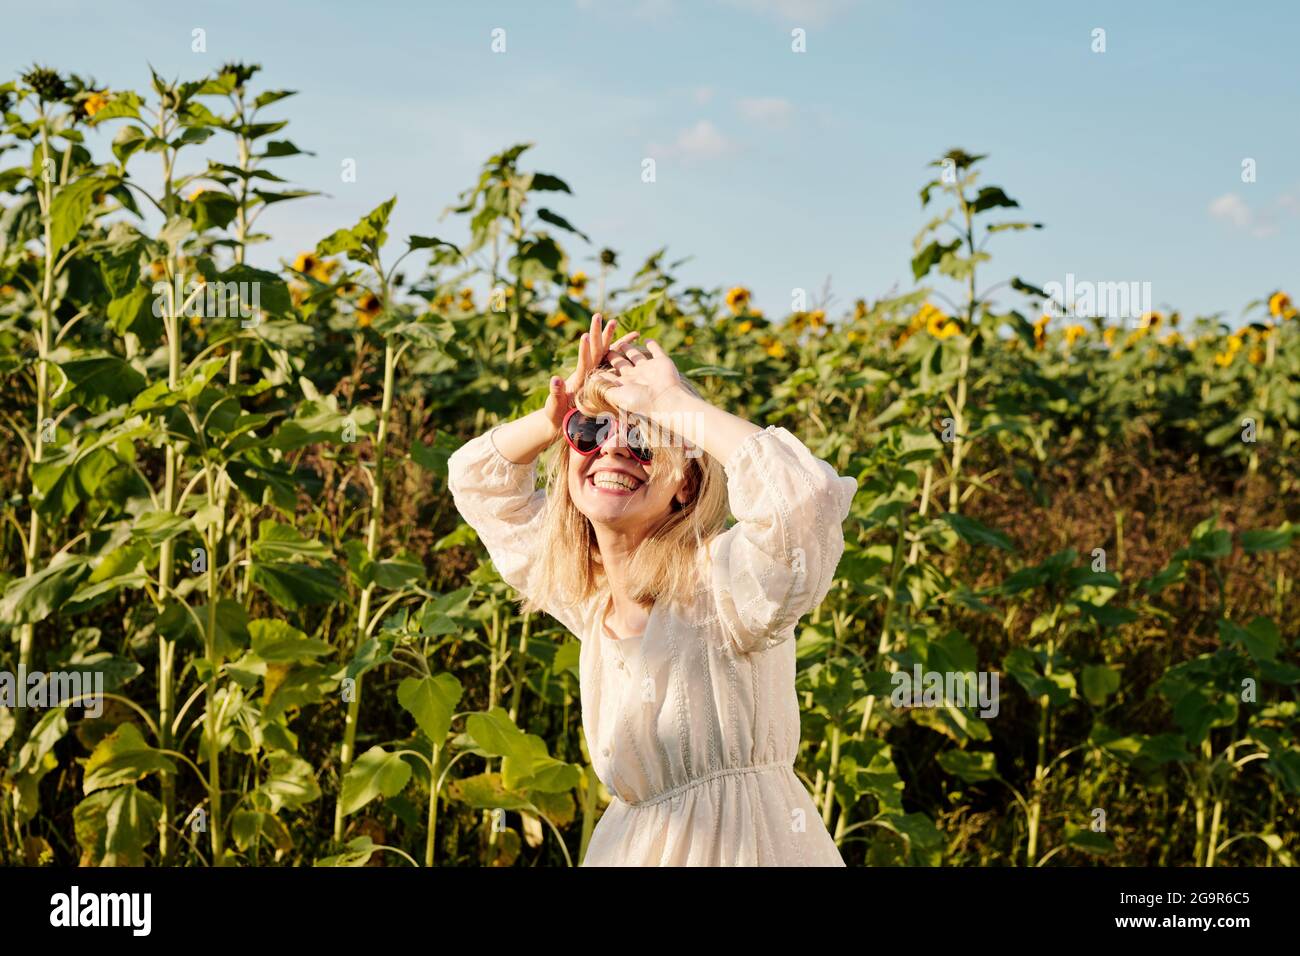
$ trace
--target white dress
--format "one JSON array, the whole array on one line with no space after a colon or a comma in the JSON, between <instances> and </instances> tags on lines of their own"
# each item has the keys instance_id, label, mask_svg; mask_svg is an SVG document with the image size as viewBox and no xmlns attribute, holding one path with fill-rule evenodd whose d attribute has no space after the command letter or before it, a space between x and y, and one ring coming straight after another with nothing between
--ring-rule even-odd
<instances>
[{"instance_id":1,"label":"white dress","mask_svg":"<svg viewBox=\"0 0 1300 956\"><path fill-rule=\"evenodd\" d=\"M546 609L582 641L579 666L583 730L596 774L613 798L592 832L583 866L845 866L810 794L793 769L801 732L795 685L795 627L801 617L825 599L844 548L843 529L857 481L839 475L784 427L771 426L747 437L724 464L730 508L737 522L709 542L710 580L691 594L655 601L642 636L618 640L604 627L610 596L606 587L579 605ZM504 581L526 594L546 504L545 490L536 488L536 463L521 466L501 456L492 440L492 430L464 444L449 457L449 484L457 509L478 534Z\"/></svg>"}]
</instances>

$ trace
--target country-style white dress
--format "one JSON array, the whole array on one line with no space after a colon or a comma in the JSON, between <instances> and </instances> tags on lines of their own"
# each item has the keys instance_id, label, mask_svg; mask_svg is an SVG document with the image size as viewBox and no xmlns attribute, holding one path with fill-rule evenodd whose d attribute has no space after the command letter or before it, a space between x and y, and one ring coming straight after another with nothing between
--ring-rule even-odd
<instances>
[{"instance_id":1,"label":"country-style white dress","mask_svg":"<svg viewBox=\"0 0 1300 956\"><path fill-rule=\"evenodd\" d=\"M583 866L845 866L810 794L793 769L801 730L795 686L795 627L800 618L825 598L844 547L842 526L857 488L854 478L840 476L784 427L770 426L745 438L724 464L730 508L737 522L708 542L709 570L694 593L655 601L642 636L619 640L604 625L611 603L607 587L578 605L546 609L581 640L579 671L583 729L596 774L613 798L592 832ZM492 440L493 429L463 444L448 458L449 484L457 509L483 542L503 580L526 595L535 562L562 558L537 552L547 493L536 487L537 463L521 465L502 457Z\"/></svg>"}]
</instances>

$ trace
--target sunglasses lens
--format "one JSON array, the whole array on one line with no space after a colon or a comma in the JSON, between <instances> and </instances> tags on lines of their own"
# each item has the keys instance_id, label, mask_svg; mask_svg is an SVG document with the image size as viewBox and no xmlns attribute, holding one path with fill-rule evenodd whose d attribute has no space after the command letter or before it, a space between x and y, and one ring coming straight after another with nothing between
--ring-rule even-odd
<instances>
[{"instance_id":1,"label":"sunglasses lens","mask_svg":"<svg viewBox=\"0 0 1300 956\"><path fill-rule=\"evenodd\" d=\"M573 448L583 455L591 454L604 444L611 432L614 422L607 416L592 418L579 412L570 416L566 429L566 434ZM643 462L652 461L652 451L637 425L631 425L627 430L626 446L633 455Z\"/></svg>"},{"instance_id":2,"label":"sunglasses lens","mask_svg":"<svg viewBox=\"0 0 1300 956\"><path fill-rule=\"evenodd\" d=\"M627 431L627 446L630 452L644 463L652 460L652 451L638 426L632 424Z\"/></svg>"},{"instance_id":3,"label":"sunglasses lens","mask_svg":"<svg viewBox=\"0 0 1300 956\"><path fill-rule=\"evenodd\" d=\"M576 450L585 455L594 452L600 445L608 433L608 429L600 420L589 417L581 413L576 413L569 418L566 433L571 443Z\"/></svg>"}]
</instances>

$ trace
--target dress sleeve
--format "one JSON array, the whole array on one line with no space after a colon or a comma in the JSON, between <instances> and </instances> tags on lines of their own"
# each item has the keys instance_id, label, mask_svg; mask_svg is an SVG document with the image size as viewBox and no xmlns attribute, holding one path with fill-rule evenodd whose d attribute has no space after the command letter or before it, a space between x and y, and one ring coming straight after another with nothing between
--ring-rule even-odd
<instances>
[{"instance_id":1,"label":"dress sleeve","mask_svg":"<svg viewBox=\"0 0 1300 956\"><path fill-rule=\"evenodd\" d=\"M844 550L843 524L858 486L855 478L838 475L829 463L817 457L784 427L770 426L745 438L724 464L729 501L737 523L714 538L710 546L711 563L710 586L726 638L740 654L765 650L793 636L796 622L825 598Z\"/></svg>"},{"instance_id":2,"label":"dress sleeve","mask_svg":"<svg viewBox=\"0 0 1300 956\"><path fill-rule=\"evenodd\" d=\"M529 582L532 574L546 508L546 491L536 486L537 462L520 464L503 457L492 438L499 425L461 445L448 459L448 485L457 510L486 548L495 568L505 582L525 596L533 597ZM581 636L582 620L577 607L546 607L546 611L576 635Z\"/></svg>"}]
</instances>

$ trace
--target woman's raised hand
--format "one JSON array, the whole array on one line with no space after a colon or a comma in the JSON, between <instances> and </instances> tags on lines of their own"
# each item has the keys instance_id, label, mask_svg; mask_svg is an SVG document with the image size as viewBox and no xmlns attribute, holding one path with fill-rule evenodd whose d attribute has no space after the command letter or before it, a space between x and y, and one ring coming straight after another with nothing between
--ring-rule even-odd
<instances>
[{"instance_id":1,"label":"woman's raised hand","mask_svg":"<svg viewBox=\"0 0 1300 956\"><path fill-rule=\"evenodd\" d=\"M614 341L615 319L604 323L600 312L592 315L591 328L580 337L577 366L566 379L552 376L548 397L544 407L547 419L558 432L569 409L573 407L577 394L590 371L598 367L609 352L617 352L634 340L640 334L635 330Z\"/></svg>"}]
</instances>

